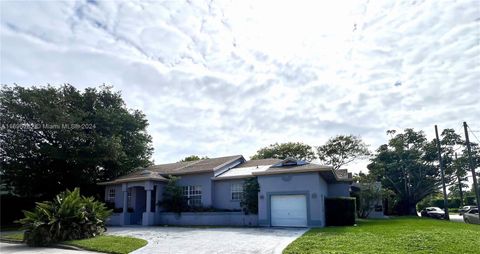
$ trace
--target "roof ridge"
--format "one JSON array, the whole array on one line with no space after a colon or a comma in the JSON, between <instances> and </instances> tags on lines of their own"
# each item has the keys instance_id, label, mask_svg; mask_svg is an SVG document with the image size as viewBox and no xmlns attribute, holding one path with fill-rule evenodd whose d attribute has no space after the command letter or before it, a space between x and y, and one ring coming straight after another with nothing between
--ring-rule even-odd
<instances>
[{"instance_id":1,"label":"roof ridge","mask_svg":"<svg viewBox=\"0 0 480 254\"><path fill-rule=\"evenodd\" d=\"M186 165L182 167L176 168L173 170L178 170L183 169L190 166L197 164L202 161L209 160L207 159L201 159L199 160L191 161L191 163L189 163Z\"/></svg>"}]
</instances>

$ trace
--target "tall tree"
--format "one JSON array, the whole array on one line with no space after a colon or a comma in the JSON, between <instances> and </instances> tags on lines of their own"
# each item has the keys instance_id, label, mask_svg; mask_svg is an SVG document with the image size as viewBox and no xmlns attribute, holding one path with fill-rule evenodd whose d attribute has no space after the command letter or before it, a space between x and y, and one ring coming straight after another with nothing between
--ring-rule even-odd
<instances>
[{"instance_id":1,"label":"tall tree","mask_svg":"<svg viewBox=\"0 0 480 254\"><path fill-rule=\"evenodd\" d=\"M58 88L50 86L25 88L18 86L3 86L0 91L0 160L2 181L10 191L22 196L36 196L51 197L68 188L81 187L83 192L93 192L97 190L96 182L110 180L120 175L125 174L140 166L148 166L152 152L151 137L146 133L147 121L142 111L127 109L119 91L114 93L110 87L88 88L81 92L69 84Z\"/></svg>"},{"instance_id":2,"label":"tall tree","mask_svg":"<svg viewBox=\"0 0 480 254\"><path fill-rule=\"evenodd\" d=\"M425 135L422 131L416 131L412 129L405 129L403 133L397 133L393 131L386 132L392 135L388 143L380 146L377 150L375 155L368 166L370 173L381 179L383 186L391 190L395 193L398 200L397 212L400 214L408 214L412 215L416 214L415 205L424 198L438 190L442 183L440 173L436 159L436 149L434 141L428 141ZM450 175L446 175L446 179L447 183L451 183L454 178Z\"/></svg>"},{"instance_id":3,"label":"tall tree","mask_svg":"<svg viewBox=\"0 0 480 254\"><path fill-rule=\"evenodd\" d=\"M463 182L468 180L466 178L468 167L468 162L466 158L462 156L458 157L456 151L464 145L464 142L459 134L455 133L455 129L444 129L441 134L441 151L442 159L446 174L455 176L454 180L457 188L453 188L458 192L462 205L463 203L463 192L464 186Z\"/></svg>"},{"instance_id":4,"label":"tall tree","mask_svg":"<svg viewBox=\"0 0 480 254\"><path fill-rule=\"evenodd\" d=\"M192 155L188 156L179 161L180 162L196 161L199 160L208 159L208 157L207 156L201 157L200 157L196 155Z\"/></svg>"},{"instance_id":5,"label":"tall tree","mask_svg":"<svg viewBox=\"0 0 480 254\"><path fill-rule=\"evenodd\" d=\"M280 144L276 143L258 150L256 154L251 157L251 159L259 159L276 158L280 159L291 158L299 159L300 160L311 161L315 159L315 154L311 146L298 142L289 142Z\"/></svg>"},{"instance_id":6,"label":"tall tree","mask_svg":"<svg viewBox=\"0 0 480 254\"><path fill-rule=\"evenodd\" d=\"M329 139L325 144L317 148L317 155L320 161L328 165L333 166L334 170L338 170L343 166L357 159L367 158L370 153L366 144L362 141L360 137L355 136L351 135L339 135Z\"/></svg>"}]
</instances>

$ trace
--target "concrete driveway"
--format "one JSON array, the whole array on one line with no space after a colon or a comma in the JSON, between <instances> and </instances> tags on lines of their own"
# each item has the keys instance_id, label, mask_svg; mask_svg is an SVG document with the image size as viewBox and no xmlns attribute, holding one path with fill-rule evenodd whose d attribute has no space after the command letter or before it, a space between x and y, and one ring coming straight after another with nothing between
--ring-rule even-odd
<instances>
[{"instance_id":1,"label":"concrete driveway","mask_svg":"<svg viewBox=\"0 0 480 254\"><path fill-rule=\"evenodd\" d=\"M280 253L287 245L307 231L305 228L300 229L288 228L198 228L176 227L114 227L108 228L107 233L114 235L131 236L144 239L148 241L148 245L132 253L138 254L163 253L194 253L199 254L203 253L207 254L220 253L262 253L260 254Z\"/></svg>"}]
</instances>

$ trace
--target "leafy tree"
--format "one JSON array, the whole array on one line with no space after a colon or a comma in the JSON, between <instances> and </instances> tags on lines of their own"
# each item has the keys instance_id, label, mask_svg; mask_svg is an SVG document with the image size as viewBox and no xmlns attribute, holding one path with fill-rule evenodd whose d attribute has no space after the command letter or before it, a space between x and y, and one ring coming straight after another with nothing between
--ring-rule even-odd
<instances>
[{"instance_id":1,"label":"leafy tree","mask_svg":"<svg viewBox=\"0 0 480 254\"><path fill-rule=\"evenodd\" d=\"M464 204L465 195L466 191L464 190L468 190L468 185L463 182L462 181L461 186L457 184L452 185L449 187L449 191L448 195L449 199L453 199L458 198L460 201L461 199L461 206L465 205Z\"/></svg>"},{"instance_id":2,"label":"leafy tree","mask_svg":"<svg viewBox=\"0 0 480 254\"><path fill-rule=\"evenodd\" d=\"M52 243L93 237L102 233L105 231L105 220L110 216L112 211L107 209L103 203L98 201L91 197L85 197L80 195L80 189L77 188L73 191L66 191L59 194L51 201L39 202L33 211L24 211L25 218L19 220L25 230L24 237L27 244L31 246L37 246L48 245Z\"/></svg>"},{"instance_id":3,"label":"leafy tree","mask_svg":"<svg viewBox=\"0 0 480 254\"><path fill-rule=\"evenodd\" d=\"M376 207L382 205L382 197L384 192L381 186L380 182L376 181L375 176L369 174L365 174L361 172L354 175L355 186L358 186L358 191L353 191L352 196L356 197L357 215L361 218L367 218L371 212L375 210Z\"/></svg>"},{"instance_id":4,"label":"leafy tree","mask_svg":"<svg viewBox=\"0 0 480 254\"><path fill-rule=\"evenodd\" d=\"M300 160L311 161L315 159L315 155L311 146L298 142L289 142L280 144L276 143L258 150L256 154L251 157L251 159L261 159L276 158L280 159L291 158L299 159Z\"/></svg>"},{"instance_id":5,"label":"leafy tree","mask_svg":"<svg viewBox=\"0 0 480 254\"><path fill-rule=\"evenodd\" d=\"M374 157L368 167L370 173L382 181L382 185L386 188L391 190L395 193L398 200L397 212L400 214L408 214L412 215L416 214L415 205L425 197L437 191L440 187L442 183L437 161L436 146L434 141L428 141L422 131L415 131L412 129L405 129L403 133L396 134L396 131L388 131L392 136L387 144L382 145L378 148ZM453 182L453 176L446 174L446 180L447 184Z\"/></svg>"},{"instance_id":6,"label":"leafy tree","mask_svg":"<svg viewBox=\"0 0 480 254\"><path fill-rule=\"evenodd\" d=\"M182 188L176 184L181 177L169 176L167 184L166 184L162 195L162 200L160 204L166 211L180 213L186 210L188 206L187 201L184 196Z\"/></svg>"},{"instance_id":7,"label":"leafy tree","mask_svg":"<svg viewBox=\"0 0 480 254\"><path fill-rule=\"evenodd\" d=\"M335 171L344 165L349 163L357 159L366 158L370 153L366 144L362 141L360 137L355 136L351 135L339 135L329 139L325 144L317 148L317 155L320 160L324 163L328 165L332 165Z\"/></svg>"},{"instance_id":8,"label":"leafy tree","mask_svg":"<svg viewBox=\"0 0 480 254\"><path fill-rule=\"evenodd\" d=\"M147 121L142 111L127 109L119 91L114 93L110 87L88 88L81 92L69 84L58 88L50 86L25 88L18 86L3 86L0 90L0 173L7 189L21 196L41 196L48 198L68 188L81 187L85 193L94 193L98 191L97 182L109 180L130 172L136 168L148 166L152 152L151 137L146 133Z\"/></svg>"},{"instance_id":9,"label":"leafy tree","mask_svg":"<svg viewBox=\"0 0 480 254\"><path fill-rule=\"evenodd\" d=\"M188 156L178 162L198 161L197 160L209 159L208 158L207 156L201 157L200 157L196 155L192 155Z\"/></svg>"},{"instance_id":10,"label":"leafy tree","mask_svg":"<svg viewBox=\"0 0 480 254\"><path fill-rule=\"evenodd\" d=\"M382 197L382 192L381 187L374 182L365 182L361 183L360 182L359 203L358 216L361 218L367 218L372 211L374 211L377 206L381 205Z\"/></svg>"},{"instance_id":11,"label":"leafy tree","mask_svg":"<svg viewBox=\"0 0 480 254\"><path fill-rule=\"evenodd\" d=\"M441 134L441 147L442 159L445 169L446 174L452 174L455 176L454 180L456 185L455 189L459 195L462 205L463 203L463 192L464 186L463 182L467 181L466 177L468 168L468 159L461 154L458 158L456 151L463 146L465 142L462 140L461 136L456 133L454 129L444 129Z\"/></svg>"},{"instance_id":12,"label":"leafy tree","mask_svg":"<svg viewBox=\"0 0 480 254\"><path fill-rule=\"evenodd\" d=\"M256 177L254 178L250 178L244 181L243 188L243 193L240 204L242 208L246 213L253 214L258 214L258 194L260 190L260 186Z\"/></svg>"}]
</instances>

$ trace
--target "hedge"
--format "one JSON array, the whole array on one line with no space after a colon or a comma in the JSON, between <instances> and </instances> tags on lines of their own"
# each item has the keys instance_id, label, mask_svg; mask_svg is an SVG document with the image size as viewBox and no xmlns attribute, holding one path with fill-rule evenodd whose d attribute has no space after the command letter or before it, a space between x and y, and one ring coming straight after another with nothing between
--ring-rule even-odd
<instances>
[{"instance_id":1,"label":"hedge","mask_svg":"<svg viewBox=\"0 0 480 254\"><path fill-rule=\"evenodd\" d=\"M343 226L354 225L355 223L356 209L355 198L343 197L338 197L334 198L325 198L326 222L326 226Z\"/></svg>"},{"instance_id":2,"label":"hedge","mask_svg":"<svg viewBox=\"0 0 480 254\"><path fill-rule=\"evenodd\" d=\"M444 207L444 199L440 198L436 199L435 199L428 201L430 202L425 202L419 203L418 209L421 210L425 208L426 207L438 207L443 209ZM461 207L461 204L460 199L456 198L454 199L448 199L448 205L449 209L453 209ZM465 201L464 205L472 205L476 204L475 199L475 197L468 196L465 199Z\"/></svg>"}]
</instances>

